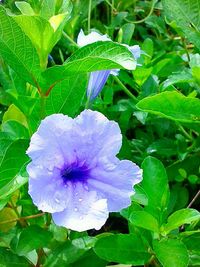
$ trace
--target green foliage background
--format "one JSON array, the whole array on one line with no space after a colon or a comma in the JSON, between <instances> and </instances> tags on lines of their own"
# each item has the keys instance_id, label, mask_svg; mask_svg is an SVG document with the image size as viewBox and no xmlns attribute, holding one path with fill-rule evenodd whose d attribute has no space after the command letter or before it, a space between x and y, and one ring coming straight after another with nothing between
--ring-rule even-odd
<instances>
[{"instance_id":1,"label":"green foliage background","mask_svg":"<svg viewBox=\"0 0 200 267\"><path fill-rule=\"evenodd\" d=\"M0 142L0 267L30 266L59 267L102 267L118 264L128 264L128 266L153 266L176 267L200 266L199 194L200 174L200 6L200 0L70 0L46 0L10 1L0 3L0 117L1 121ZM73 117L80 113L87 105L86 92L89 71L121 68L119 80L111 76L99 97L90 104L90 108L102 112L109 118L118 122L123 133L123 145L118 158L132 160L143 168L143 181L134 188L136 192L132 199L132 205L119 213L111 214L106 224L101 230L79 233L54 225L49 214L38 212L27 192L28 177L26 171L26 166L30 159L25 154L31 136L36 130L42 118L53 113L63 113ZM78 49L76 41L80 28L88 34L92 28L110 36L114 42L98 42ZM129 50L120 43L131 45L139 44L142 50L136 70L133 71L135 63Z\"/></svg>"}]
</instances>

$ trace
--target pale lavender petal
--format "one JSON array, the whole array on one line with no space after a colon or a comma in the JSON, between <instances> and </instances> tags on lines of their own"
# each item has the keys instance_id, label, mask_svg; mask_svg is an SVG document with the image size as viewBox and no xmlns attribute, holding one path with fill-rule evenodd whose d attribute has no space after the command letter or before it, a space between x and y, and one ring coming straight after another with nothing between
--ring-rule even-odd
<instances>
[{"instance_id":1,"label":"pale lavender petal","mask_svg":"<svg viewBox=\"0 0 200 267\"><path fill-rule=\"evenodd\" d=\"M120 75L119 74L120 69L114 69L112 70L111 70L110 74L114 76Z\"/></svg>"},{"instance_id":2,"label":"pale lavender petal","mask_svg":"<svg viewBox=\"0 0 200 267\"><path fill-rule=\"evenodd\" d=\"M89 44L99 41L111 41L111 39L106 35L99 34L98 32L92 31L90 34L86 35L84 33L82 29L78 35L77 42L78 46L82 47Z\"/></svg>"},{"instance_id":3,"label":"pale lavender petal","mask_svg":"<svg viewBox=\"0 0 200 267\"><path fill-rule=\"evenodd\" d=\"M29 175L29 193L31 196L34 204L41 210L45 212L56 212L64 210L67 207L69 200L68 188L66 188L60 176L60 173L58 169L54 169L53 171L50 171L41 166L35 165L31 162L27 167L27 171Z\"/></svg>"},{"instance_id":4,"label":"pale lavender petal","mask_svg":"<svg viewBox=\"0 0 200 267\"><path fill-rule=\"evenodd\" d=\"M76 151L77 155L79 159L85 159L90 165L94 164L103 158L107 158L114 157L119 151L121 147L122 143L122 137L120 129L118 125L115 121L110 121L102 114L100 112L88 110L84 110L75 120L75 127L73 133L73 145Z\"/></svg>"},{"instance_id":5,"label":"pale lavender petal","mask_svg":"<svg viewBox=\"0 0 200 267\"><path fill-rule=\"evenodd\" d=\"M91 100L95 99L101 91L103 88L109 76L111 71L109 70L98 71L92 72L90 74L89 81L87 89L87 97Z\"/></svg>"},{"instance_id":6,"label":"pale lavender petal","mask_svg":"<svg viewBox=\"0 0 200 267\"><path fill-rule=\"evenodd\" d=\"M36 133L35 132L31 138L30 146L27 151L27 153L32 160L34 160L34 164L43 165L51 170L55 167L61 167L66 161L73 162L74 160L74 156L73 149L70 144L70 136L72 131L73 125L73 119L69 117L62 114L55 114L45 118L41 123Z\"/></svg>"},{"instance_id":7,"label":"pale lavender petal","mask_svg":"<svg viewBox=\"0 0 200 267\"><path fill-rule=\"evenodd\" d=\"M57 212L52 215L54 221L57 225L64 226L67 228L78 231L83 231L94 228L98 231L106 221L108 217L107 203L107 199L98 199L98 194L94 191L88 191L87 186L81 183L77 183L75 188L71 185L71 189L73 196L71 199L71 201L65 210L61 212Z\"/></svg>"},{"instance_id":8,"label":"pale lavender petal","mask_svg":"<svg viewBox=\"0 0 200 267\"><path fill-rule=\"evenodd\" d=\"M133 45L135 46L130 46L128 47L133 56L134 56L135 60L136 60L140 57L141 53L141 49L140 49L139 45Z\"/></svg>"},{"instance_id":9,"label":"pale lavender petal","mask_svg":"<svg viewBox=\"0 0 200 267\"><path fill-rule=\"evenodd\" d=\"M88 186L90 190L96 190L102 197L106 196L108 203L108 208L109 212L118 211L130 205L131 203L130 196L134 194L133 187L137 183L141 182L142 178L142 172L140 168L135 164L130 161L126 160L121 161L116 158L112 161L108 161L102 162L95 168L91 170L90 177L87 181Z\"/></svg>"}]
</instances>

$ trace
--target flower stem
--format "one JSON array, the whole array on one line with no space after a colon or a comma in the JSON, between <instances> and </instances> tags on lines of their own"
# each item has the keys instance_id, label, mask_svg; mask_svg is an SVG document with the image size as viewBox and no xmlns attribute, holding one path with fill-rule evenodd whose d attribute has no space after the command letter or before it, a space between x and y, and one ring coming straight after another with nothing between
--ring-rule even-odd
<instances>
[{"instance_id":1,"label":"flower stem","mask_svg":"<svg viewBox=\"0 0 200 267\"><path fill-rule=\"evenodd\" d=\"M0 225L14 222L18 221L22 221L35 218L40 217L44 215L45 215L44 211L43 213L41 213L33 215L22 217L9 220L2 221L1 220Z\"/></svg>"},{"instance_id":2,"label":"flower stem","mask_svg":"<svg viewBox=\"0 0 200 267\"><path fill-rule=\"evenodd\" d=\"M88 33L90 33L91 23L91 16L92 4L92 0L89 0L88 11Z\"/></svg>"},{"instance_id":3,"label":"flower stem","mask_svg":"<svg viewBox=\"0 0 200 267\"><path fill-rule=\"evenodd\" d=\"M187 207L188 208L190 208L195 201L197 200L200 195L200 189L195 196L193 198Z\"/></svg>"},{"instance_id":4,"label":"flower stem","mask_svg":"<svg viewBox=\"0 0 200 267\"><path fill-rule=\"evenodd\" d=\"M43 119L45 118L46 112L46 96L43 94L41 94L40 97L40 118Z\"/></svg>"},{"instance_id":5,"label":"flower stem","mask_svg":"<svg viewBox=\"0 0 200 267\"><path fill-rule=\"evenodd\" d=\"M123 91L131 98L135 101L139 101L137 99L129 90L119 79L119 78L115 76L113 77L115 81L119 84Z\"/></svg>"},{"instance_id":6,"label":"flower stem","mask_svg":"<svg viewBox=\"0 0 200 267\"><path fill-rule=\"evenodd\" d=\"M155 4L157 3L157 0L152 0L152 2L150 10L147 16L144 18L140 20L136 21L131 21L125 18L123 19L126 21L130 23L137 24L138 24L142 23L150 17L153 12Z\"/></svg>"},{"instance_id":7,"label":"flower stem","mask_svg":"<svg viewBox=\"0 0 200 267\"><path fill-rule=\"evenodd\" d=\"M74 46L78 47L77 43L66 33L63 31L62 33L64 37L70 41Z\"/></svg>"}]
</instances>

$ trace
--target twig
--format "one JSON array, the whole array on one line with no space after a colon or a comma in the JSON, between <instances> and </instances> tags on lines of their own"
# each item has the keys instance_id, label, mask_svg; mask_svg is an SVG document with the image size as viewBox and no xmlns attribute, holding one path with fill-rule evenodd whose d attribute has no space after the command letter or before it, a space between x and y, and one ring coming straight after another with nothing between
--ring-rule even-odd
<instances>
[{"instance_id":1,"label":"twig","mask_svg":"<svg viewBox=\"0 0 200 267\"><path fill-rule=\"evenodd\" d=\"M31 219L43 216L44 215L45 215L44 211L43 213L41 213L33 215L23 217L19 218L11 219L12 220L7 220L0 222L0 225L14 222L18 221Z\"/></svg>"}]
</instances>

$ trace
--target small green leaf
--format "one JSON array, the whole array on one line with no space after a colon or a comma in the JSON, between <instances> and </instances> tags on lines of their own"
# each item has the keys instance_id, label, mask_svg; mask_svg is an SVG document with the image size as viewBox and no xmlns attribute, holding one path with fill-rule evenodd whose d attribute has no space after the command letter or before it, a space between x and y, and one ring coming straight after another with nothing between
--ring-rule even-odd
<instances>
[{"instance_id":1,"label":"small green leaf","mask_svg":"<svg viewBox=\"0 0 200 267\"><path fill-rule=\"evenodd\" d=\"M15 211L12 208L6 207L0 211L0 225L0 231L5 232L7 232L15 226L17 222L17 220L15 221L15 218L16 220L18 218ZM13 222L10 222L8 223L6 221L8 221L10 220L14 220ZM4 224L1 224L3 222L4 222L5 220L6 223Z\"/></svg>"},{"instance_id":2,"label":"small green leaf","mask_svg":"<svg viewBox=\"0 0 200 267\"><path fill-rule=\"evenodd\" d=\"M152 215L145 211L136 211L132 212L129 219L132 224L138 227L139 227L158 233L159 231L159 227L158 222Z\"/></svg>"},{"instance_id":3,"label":"small green leaf","mask_svg":"<svg viewBox=\"0 0 200 267\"><path fill-rule=\"evenodd\" d=\"M26 15L31 16L35 15L35 13L30 4L24 1L18 2L20 1L16 1L15 3L16 7L20 10L23 15Z\"/></svg>"},{"instance_id":4,"label":"small green leaf","mask_svg":"<svg viewBox=\"0 0 200 267\"><path fill-rule=\"evenodd\" d=\"M153 244L153 248L155 252L158 259L162 265L164 267L186 267L188 266L189 258L187 250L184 244L179 240L168 239L164 239L160 241L155 240Z\"/></svg>"},{"instance_id":5,"label":"small green leaf","mask_svg":"<svg viewBox=\"0 0 200 267\"><path fill-rule=\"evenodd\" d=\"M0 266L3 267L30 267L30 263L23 257L21 257L16 255L6 248L0 247Z\"/></svg>"},{"instance_id":6,"label":"small green leaf","mask_svg":"<svg viewBox=\"0 0 200 267\"><path fill-rule=\"evenodd\" d=\"M158 115L166 118L184 123L195 123L199 124L200 122L200 100L196 98L188 97L186 97L180 93L179 93L175 91L167 91L169 92L164 92L153 96L147 97L138 102L137 107L138 108L143 111Z\"/></svg>"},{"instance_id":7,"label":"small green leaf","mask_svg":"<svg viewBox=\"0 0 200 267\"><path fill-rule=\"evenodd\" d=\"M20 234L19 239L14 249L17 254L21 256L24 255L25 255L32 250L41 248L48 247L49 243L51 240L53 235L52 234L52 233L47 231L36 225L32 225L28 227L24 228Z\"/></svg>"},{"instance_id":8,"label":"small green leaf","mask_svg":"<svg viewBox=\"0 0 200 267\"><path fill-rule=\"evenodd\" d=\"M127 264L142 265L146 263L150 257L150 255L147 250L148 249L144 244L141 238L138 236L134 234L129 235L127 234L114 234L116 235L112 235L100 238L96 243L94 249L95 253L101 258L111 262L115 262L120 263Z\"/></svg>"},{"instance_id":9,"label":"small green leaf","mask_svg":"<svg viewBox=\"0 0 200 267\"><path fill-rule=\"evenodd\" d=\"M74 245L68 240L68 241L61 244L55 249L51 251L51 252L46 259L44 266L45 267L50 267L61 266L63 267L76 261L89 249L78 248Z\"/></svg>"},{"instance_id":10,"label":"small green leaf","mask_svg":"<svg viewBox=\"0 0 200 267\"><path fill-rule=\"evenodd\" d=\"M164 226L164 230L167 234L168 233L174 229L178 228L179 227L184 224L189 224L193 222L194 221L200 220L200 214L197 210L193 209L185 208L187 209L182 209L175 212L173 214L169 216L167 224Z\"/></svg>"},{"instance_id":11,"label":"small green leaf","mask_svg":"<svg viewBox=\"0 0 200 267\"><path fill-rule=\"evenodd\" d=\"M149 205L145 206L145 210L148 212L158 220L159 224L161 224L164 219L168 204L169 200L169 191L168 180L167 176L166 171L163 165L158 159L152 157L148 157L143 161L142 165L143 171L143 180L141 184L141 185L145 192L147 196L148 200L148 204Z\"/></svg>"}]
</instances>

